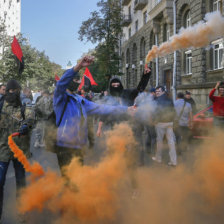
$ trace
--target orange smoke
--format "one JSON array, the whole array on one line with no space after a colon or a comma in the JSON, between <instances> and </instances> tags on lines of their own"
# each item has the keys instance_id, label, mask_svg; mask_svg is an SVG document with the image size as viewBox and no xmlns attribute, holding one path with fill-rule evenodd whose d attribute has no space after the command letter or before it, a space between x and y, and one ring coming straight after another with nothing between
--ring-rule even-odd
<instances>
[{"instance_id":1,"label":"orange smoke","mask_svg":"<svg viewBox=\"0 0 224 224\"><path fill-rule=\"evenodd\" d=\"M162 164L151 163L149 167L138 168L135 177L139 192L138 197L133 200L130 193L134 189L130 182L130 175L127 162L127 156L136 145L131 129L125 124L120 124L113 130L107 133L107 139L106 144L107 152L103 159L94 166L80 166L78 159L73 159L71 163L67 168L67 178L62 178L52 172L47 172L46 175L33 182L22 192L19 209L23 212L46 209L61 217L51 222L57 224L73 223L78 224L84 224L91 223L98 224L107 223L134 224L139 223L143 224L152 223L160 224L165 223L180 223L184 224L195 223L200 224L219 223L223 223L224 219L223 206L224 208L224 152L223 148L224 142L224 137L223 133L214 137L208 141L199 146L199 143L180 157L178 166L175 168ZM186 161L181 161L185 156Z\"/></svg>"},{"instance_id":2,"label":"orange smoke","mask_svg":"<svg viewBox=\"0 0 224 224\"><path fill-rule=\"evenodd\" d=\"M116 213L120 208L121 199L119 195L120 186L127 171L126 166L125 152L131 149L135 144L131 129L125 124L119 126L116 131L112 131L107 134L108 141L107 142L107 154L100 163L94 166L81 166L75 157L66 169L66 178L63 178L51 172L47 172L46 175L30 185L22 192L19 209L22 213L31 211L36 209L40 210L44 208L49 210L56 214L61 214L62 221L61 219L59 223L98 223L104 220L114 220L116 217Z\"/></svg>"},{"instance_id":3,"label":"orange smoke","mask_svg":"<svg viewBox=\"0 0 224 224\"><path fill-rule=\"evenodd\" d=\"M211 13L207 13L205 17L206 23L200 22L193 26L186 29L182 29L179 34L173 36L170 41L168 41L160 45L159 47L154 45L150 51L148 53L146 57L146 63L148 63L153 59L159 56L164 56L173 52L177 50L183 49L191 47L195 47L194 48L207 46L211 41L223 36L224 36L224 19L221 15L220 12L215 12Z\"/></svg>"},{"instance_id":4,"label":"orange smoke","mask_svg":"<svg viewBox=\"0 0 224 224\"><path fill-rule=\"evenodd\" d=\"M34 174L37 177L43 176L44 175L44 171L40 164L36 162L35 163L31 165L27 159L23 152L15 143L11 134L8 138L8 144L11 150L14 154L14 157L18 159L19 163L20 161L21 163L26 171L26 172L30 172Z\"/></svg>"}]
</instances>

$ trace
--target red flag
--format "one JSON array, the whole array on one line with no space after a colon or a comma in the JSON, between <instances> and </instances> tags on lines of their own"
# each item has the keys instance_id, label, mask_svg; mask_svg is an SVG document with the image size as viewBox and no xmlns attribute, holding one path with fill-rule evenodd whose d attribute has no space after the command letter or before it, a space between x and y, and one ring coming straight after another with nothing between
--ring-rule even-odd
<instances>
[{"instance_id":1,"label":"red flag","mask_svg":"<svg viewBox=\"0 0 224 224\"><path fill-rule=\"evenodd\" d=\"M13 42L11 44L11 48L14 55L16 56L19 67L19 74L21 74L23 72L24 66L23 54L20 46L15 36L14 37Z\"/></svg>"},{"instance_id":2,"label":"red flag","mask_svg":"<svg viewBox=\"0 0 224 224\"><path fill-rule=\"evenodd\" d=\"M15 36L14 37L13 41L11 45L11 46L13 54L18 58L21 63L22 63L22 59L23 55L21 48Z\"/></svg>"},{"instance_id":3,"label":"red flag","mask_svg":"<svg viewBox=\"0 0 224 224\"><path fill-rule=\"evenodd\" d=\"M84 85L85 83L85 77L84 79L85 75L83 75L81 82L78 88L78 91L80 91Z\"/></svg>"},{"instance_id":4,"label":"red flag","mask_svg":"<svg viewBox=\"0 0 224 224\"><path fill-rule=\"evenodd\" d=\"M55 80L58 81L60 80L60 77L59 76L55 74Z\"/></svg>"},{"instance_id":5,"label":"red flag","mask_svg":"<svg viewBox=\"0 0 224 224\"><path fill-rule=\"evenodd\" d=\"M93 78L88 68L86 67L84 74L84 75L88 77L91 83L91 85L98 85Z\"/></svg>"}]
</instances>

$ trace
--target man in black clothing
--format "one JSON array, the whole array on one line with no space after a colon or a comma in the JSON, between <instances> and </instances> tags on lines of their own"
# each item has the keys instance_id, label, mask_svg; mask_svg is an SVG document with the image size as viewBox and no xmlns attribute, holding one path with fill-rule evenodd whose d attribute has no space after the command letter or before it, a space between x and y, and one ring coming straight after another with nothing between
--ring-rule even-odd
<instances>
[{"instance_id":1,"label":"man in black clothing","mask_svg":"<svg viewBox=\"0 0 224 224\"><path fill-rule=\"evenodd\" d=\"M186 102L191 104L192 109L192 113L195 114L197 112L196 105L195 101L194 100L191 96L191 93L188 91L186 91L185 94L185 100Z\"/></svg>"},{"instance_id":2,"label":"man in black clothing","mask_svg":"<svg viewBox=\"0 0 224 224\"><path fill-rule=\"evenodd\" d=\"M118 105L132 106L134 103L135 98L136 98L139 93L144 91L148 83L149 79L151 75L151 68L147 67L144 70L142 77L137 87L138 88L128 89L124 89L120 79L118 78L113 78L110 80L109 89L109 93L110 93L108 97L110 103L115 106ZM98 126L97 135L97 136L101 136L103 122L107 120L108 122L108 117L104 117L102 120L101 118Z\"/></svg>"}]
</instances>

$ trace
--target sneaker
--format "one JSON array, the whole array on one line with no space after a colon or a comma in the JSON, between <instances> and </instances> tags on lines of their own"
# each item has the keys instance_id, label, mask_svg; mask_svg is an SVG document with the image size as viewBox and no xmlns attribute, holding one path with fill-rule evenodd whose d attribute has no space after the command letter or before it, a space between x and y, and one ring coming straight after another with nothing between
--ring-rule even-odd
<instances>
[{"instance_id":1,"label":"sneaker","mask_svg":"<svg viewBox=\"0 0 224 224\"><path fill-rule=\"evenodd\" d=\"M157 162L160 163L163 161L157 159L156 157L152 157L152 160Z\"/></svg>"},{"instance_id":2,"label":"sneaker","mask_svg":"<svg viewBox=\"0 0 224 224\"><path fill-rule=\"evenodd\" d=\"M168 166L174 166L174 167L178 164L171 163L173 162L168 162Z\"/></svg>"}]
</instances>

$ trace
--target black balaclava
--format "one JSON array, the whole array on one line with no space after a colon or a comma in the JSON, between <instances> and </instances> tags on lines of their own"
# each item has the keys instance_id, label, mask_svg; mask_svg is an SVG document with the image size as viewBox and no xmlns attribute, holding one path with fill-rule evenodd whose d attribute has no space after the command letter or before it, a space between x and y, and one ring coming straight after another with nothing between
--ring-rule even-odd
<instances>
[{"instance_id":1,"label":"black balaclava","mask_svg":"<svg viewBox=\"0 0 224 224\"><path fill-rule=\"evenodd\" d=\"M68 86L67 89L71 91L72 92L78 91L77 90L80 84L79 79L80 81L80 77L79 72L74 78L74 79L70 81Z\"/></svg>"},{"instance_id":2,"label":"black balaclava","mask_svg":"<svg viewBox=\"0 0 224 224\"><path fill-rule=\"evenodd\" d=\"M110 88L109 86L110 93L112 96L116 96L120 97L123 90L123 86L120 80L121 79L115 78L113 78L110 82ZM118 83L118 82L120 83L119 87L112 87L112 83Z\"/></svg>"},{"instance_id":3,"label":"black balaclava","mask_svg":"<svg viewBox=\"0 0 224 224\"><path fill-rule=\"evenodd\" d=\"M15 80L11 80L7 83L6 88L6 93L5 97L6 103L7 101L9 105L16 106L14 107L20 106L22 105L20 97L20 93L21 87L19 83ZM10 93L9 90L11 89L13 90L17 89L20 90L13 93Z\"/></svg>"},{"instance_id":4,"label":"black balaclava","mask_svg":"<svg viewBox=\"0 0 224 224\"><path fill-rule=\"evenodd\" d=\"M79 87L80 83L75 82L72 80L71 82L70 80L68 87L66 88L72 92L77 91L78 87Z\"/></svg>"}]
</instances>

